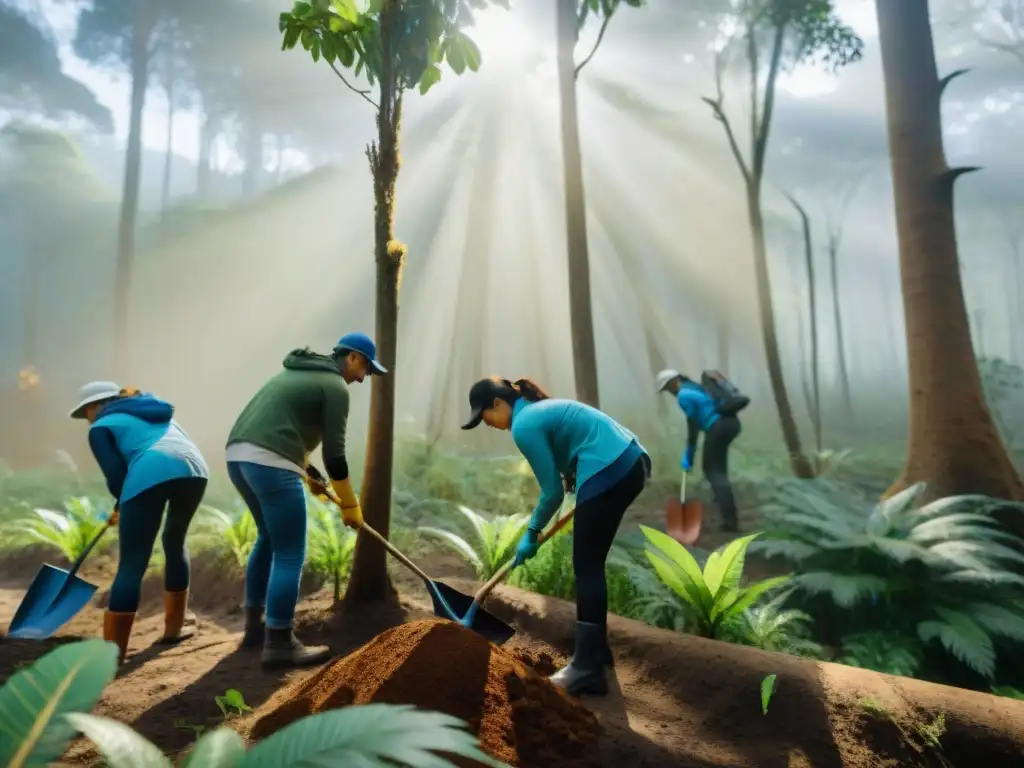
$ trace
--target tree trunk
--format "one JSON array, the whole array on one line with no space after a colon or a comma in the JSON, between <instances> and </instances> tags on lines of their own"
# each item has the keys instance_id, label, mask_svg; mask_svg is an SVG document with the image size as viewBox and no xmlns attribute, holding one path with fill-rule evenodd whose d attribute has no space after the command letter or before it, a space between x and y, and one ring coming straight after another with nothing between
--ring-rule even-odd
<instances>
[{"instance_id":1,"label":"tree trunk","mask_svg":"<svg viewBox=\"0 0 1024 768\"><path fill-rule=\"evenodd\" d=\"M843 327L838 275L838 259L839 243L835 237L830 236L828 246L829 252L831 292L832 296L834 325L838 364L839 380L844 412L844 429L848 430L854 425L852 401L847 364Z\"/></svg>"},{"instance_id":2,"label":"tree trunk","mask_svg":"<svg viewBox=\"0 0 1024 768\"><path fill-rule=\"evenodd\" d=\"M761 329L770 381L784 439L794 473L797 477L810 479L814 476L813 469L803 450L784 378L783 369L779 349L767 257L767 250L760 196L760 179L755 179L748 186L748 214L753 242L755 272Z\"/></svg>"},{"instance_id":3,"label":"tree trunk","mask_svg":"<svg viewBox=\"0 0 1024 768\"><path fill-rule=\"evenodd\" d=\"M814 265L814 250L809 216L806 211L794 198L789 197L800 216L801 222L808 292L808 312L810 343L810 407L816 451L820 455L823 450L822 426L822 414L820 392L820 370L816 280Z\"/></svg>"},{"instance_id":4,"label":"tree trunk","mask_svg":"<svg viewBox=\"0 0 1024 768\"><path fill-rule=\"evenodd\" d=\"M199 154L196 171L196 196L202 200L209 196L212 160L212 147L215 136L215 120L209 113L205 113L200 127L199 146Z\"/></svg>"},{"instance_id":5,"label":"tree trunk","mask_svg":"<svg viewBox=\"0 0 1024 768\"><path fill-rule=\"evenodd\" d=\"M560 93L564 191L568 256L569 297L574 373L577 399L594 407L599 407L596 347L593 325L590 275L586 220L586 208L577 112L576 69L574 54L578 33L576 0L557 0L557 32L559 89Z\"/></svg>"},{"instance_id":6,"label":"tree trunk","mask_svg":"<svg viewBox=\"0 0 1024 768\"><path fill-rule=\"evenodd\" d=\"M161 220L165 217L169 205L173 159L174 124L175 112L175 96L176 74L174 64L174 47L172 43L168 43L165 77L165 89L168 106L168 114L165 141L165 157L163 173L161 196Z\"/></svg>"},{"instance_id":7,"label":"tree trunk","mask_svg":"<svg viewBox=\"0 0 1024 768\"><path fill-rule=\"evenodd\" d=\"M380 80L380 98L377 118L378 140L366 149L374 184L375 259L376 265L375 331L378 356L389 375L371 377L372 387L366 457L360 492L360 501L366 522L385 538L389 538L393 461L395 388L400 278L407 248L394 239L394 222L396 203L396 187L400 167L399 140L402 106L402 95L392 68L390 29L395 27L395 3L386 3L381 15L382 70ZM371 537L360 531L357 541L351 577L345 596L346 605L370 604L396 600L397 596L388 574L386 549Z\"/></svg>"},{"instance_id":8,"label":"tree trunk","mask_svg":"<svg viewBox=\"0 0 1024 768\"><path fill-rule=\"evenodd\" d=\"M142 120L148 81L149 47L151 34L155 23L156 9L151 0L144 0L139 4L134 21L131 45L131 69L132 83L129 130L127 143L124 184L119 222L115 286L114 338L115 342L114 359L115 375L126 381L128 376L130 337L129 333L132 274L141 171L142 149Z\"/></svg>"},{"instance_id":9,"label":"tree trunk","mask_svg":"<svg viewBox=\"0 0 1024 768\"><path fill-rule=\"evenodd\" d=\"M245 165L242 177L242 197L252 197L258 192L262 181L264 156L263 151L263 128L255 118L250 118L245 124L243 131L243 153Z\"/></svg>"},{"instance_id":10,"label":"tree trunk","mask_svg":"<svg viewBox=\"0 0 1024 768\"><path fill-rule=\"evenodd\" d=\"M958 175L967 169L949 169L942 144L940 101L944 83L938 80L927 0L895 2L876 0L884 78L908 351L910 403L908 456L902 473L885 495L891 495L916 482L928 482L928 499L964 494L982 494L1003 499L1024 499L1024 487L1014 468L985 401L973 349L958 262L952 187ZM1024 524L1018 521L1013 529L1024 535Z\"/></svg>"}]
</instances>

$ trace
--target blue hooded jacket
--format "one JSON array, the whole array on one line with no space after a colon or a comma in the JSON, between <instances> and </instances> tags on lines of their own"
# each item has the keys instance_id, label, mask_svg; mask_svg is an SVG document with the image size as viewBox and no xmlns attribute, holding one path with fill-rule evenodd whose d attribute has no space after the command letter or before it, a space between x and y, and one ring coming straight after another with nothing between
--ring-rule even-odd
<instances>
[{"instance_id":1,"label":"blue hooded jacket","mask_svg":"<svg viewBox=\"0 0 1024 768\"><path fill-rule=\"evenodd\" d=\"M531 402L521 397L514 405L511 432L516 445L530 465L541 488L541 494L531 518L530 527L539 532L544 528L561 505L564 495L562 476L575 474L578 504L613 485L624 477L640 457L646 454L635 435L599 410L573 400L553 399ZM614 471L617 477L608 476Z\"/></svg>"},{"instance_id":2,"label":"blue hooded jacket","mask_svg":"<svg viewBox=\"0 0 1024 768\"><path fill-rule=\"evenodd\" d=\"M695 456L697 442L700 432L706 432L720 418L715 401L701 386L691 381L683 381L677 396L677 403L686 416L688 425L688 437L686 453L691 466Z\"/></svg>"},{"instance_id":3,"label":"blue hooded jacket","mask_svg":"<svg viewBox=\"0 0 1024 768\"><path fill-rule=\"evenodd\" d=\"M169 480L190 477L208 478L208 467L199 450L173 418L174 409L170 403L147 393L140 395L120 398L105 406L89 429L89 445L106 479L109 491L122 504L150 488Z\"/></svg>"}]
</instances>

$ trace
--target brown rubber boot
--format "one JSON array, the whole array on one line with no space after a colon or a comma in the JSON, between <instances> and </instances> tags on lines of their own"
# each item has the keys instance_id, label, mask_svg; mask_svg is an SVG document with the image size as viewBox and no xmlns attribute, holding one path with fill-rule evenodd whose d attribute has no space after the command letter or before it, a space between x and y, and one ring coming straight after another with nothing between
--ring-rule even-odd
<instances>
[{"instance_id":1,"label":"brown rubber boot","mask_svg":"<svg viewBox=\"0 0 1024 768\"><path fill-rule=\"evenodd\" d=\"M156 642L160 644L175 644L193 636L196 632L198 622L194 614L187 611L189 589L177 592L164 591L164 602L165 632L163 637Z\"/></svg>"},{"instance_id":2,"label":"brown rubber boot","mask_svg":"<svg viewBox=\"0 0 1024 768\"><path fill-rule=\"evenodd\" d=\"M103 639L108 642L112 642L116 644L119 650L118 664L123 663L126 655L127 647L135 617L135 612L113 612L108 610L104 612L103 633Z\"/></svg>"},{"instance_id":3,"label":"brown rubber boot","mask_svg":"<svg viewBox=\"0 0 1024 768\"><path fill-rule=\"evenodd\" d=\"M331 652L328 646L305 646L296 638L291 628L283 629L267 628L261 661L263 666L269 669L308 666L321 664L331 659Z\"/></svg>"}]
</instances>

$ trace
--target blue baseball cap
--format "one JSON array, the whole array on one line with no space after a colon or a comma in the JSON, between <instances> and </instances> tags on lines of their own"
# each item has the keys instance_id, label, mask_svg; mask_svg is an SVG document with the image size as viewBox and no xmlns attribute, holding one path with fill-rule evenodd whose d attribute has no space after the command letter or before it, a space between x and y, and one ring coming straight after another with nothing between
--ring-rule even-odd
<instances>
[{"instance_id":1,"label":"blue baseball cap","mask_svg":"<svg viewBox=\"0 0 1024 768\"><path fill-rule=\"evenodd\" d=\"M387 369L380 365L376 359L376 345L368 335L360 333L350 333L341 337L335 346L335 350L355 351L366 357L369 363L369 374L374 375L382 375L388 373Z\"/></svg>"}]
</instances>

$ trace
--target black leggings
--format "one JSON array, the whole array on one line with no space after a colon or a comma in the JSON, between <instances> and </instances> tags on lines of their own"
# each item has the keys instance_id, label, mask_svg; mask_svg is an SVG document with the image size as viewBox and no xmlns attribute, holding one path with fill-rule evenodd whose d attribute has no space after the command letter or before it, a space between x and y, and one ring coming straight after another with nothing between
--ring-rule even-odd
<instances>
[{"instance_id":1,"label":"black leggings","mask_svg":"<svg viewBox=\"0 0 1024 768\"><path fill-rule=\"evenodd\" d=\"M734 416L719 418L706 433L704 441L703 472L712 488L722 521L731 525L737 524L737 511L733 492L728 474L728 452L731 444L740 433L741 429L739 420Z\"/></svg>"},{"instance_id":2,"label":"black leggings","mask_svg":"<svg viewBox=\"0 0 1024 768\"><path fill-rule=\"evenodd\" d=\"M646 457L641 457L627 474L616 485L577 506L575 516L573 535L573 563L576 580L577 604L577 621L602 625L606 623L608 604L605 566L608 554L625 512L644 488L647 474Z\"/></svg>"}]
</instances>

